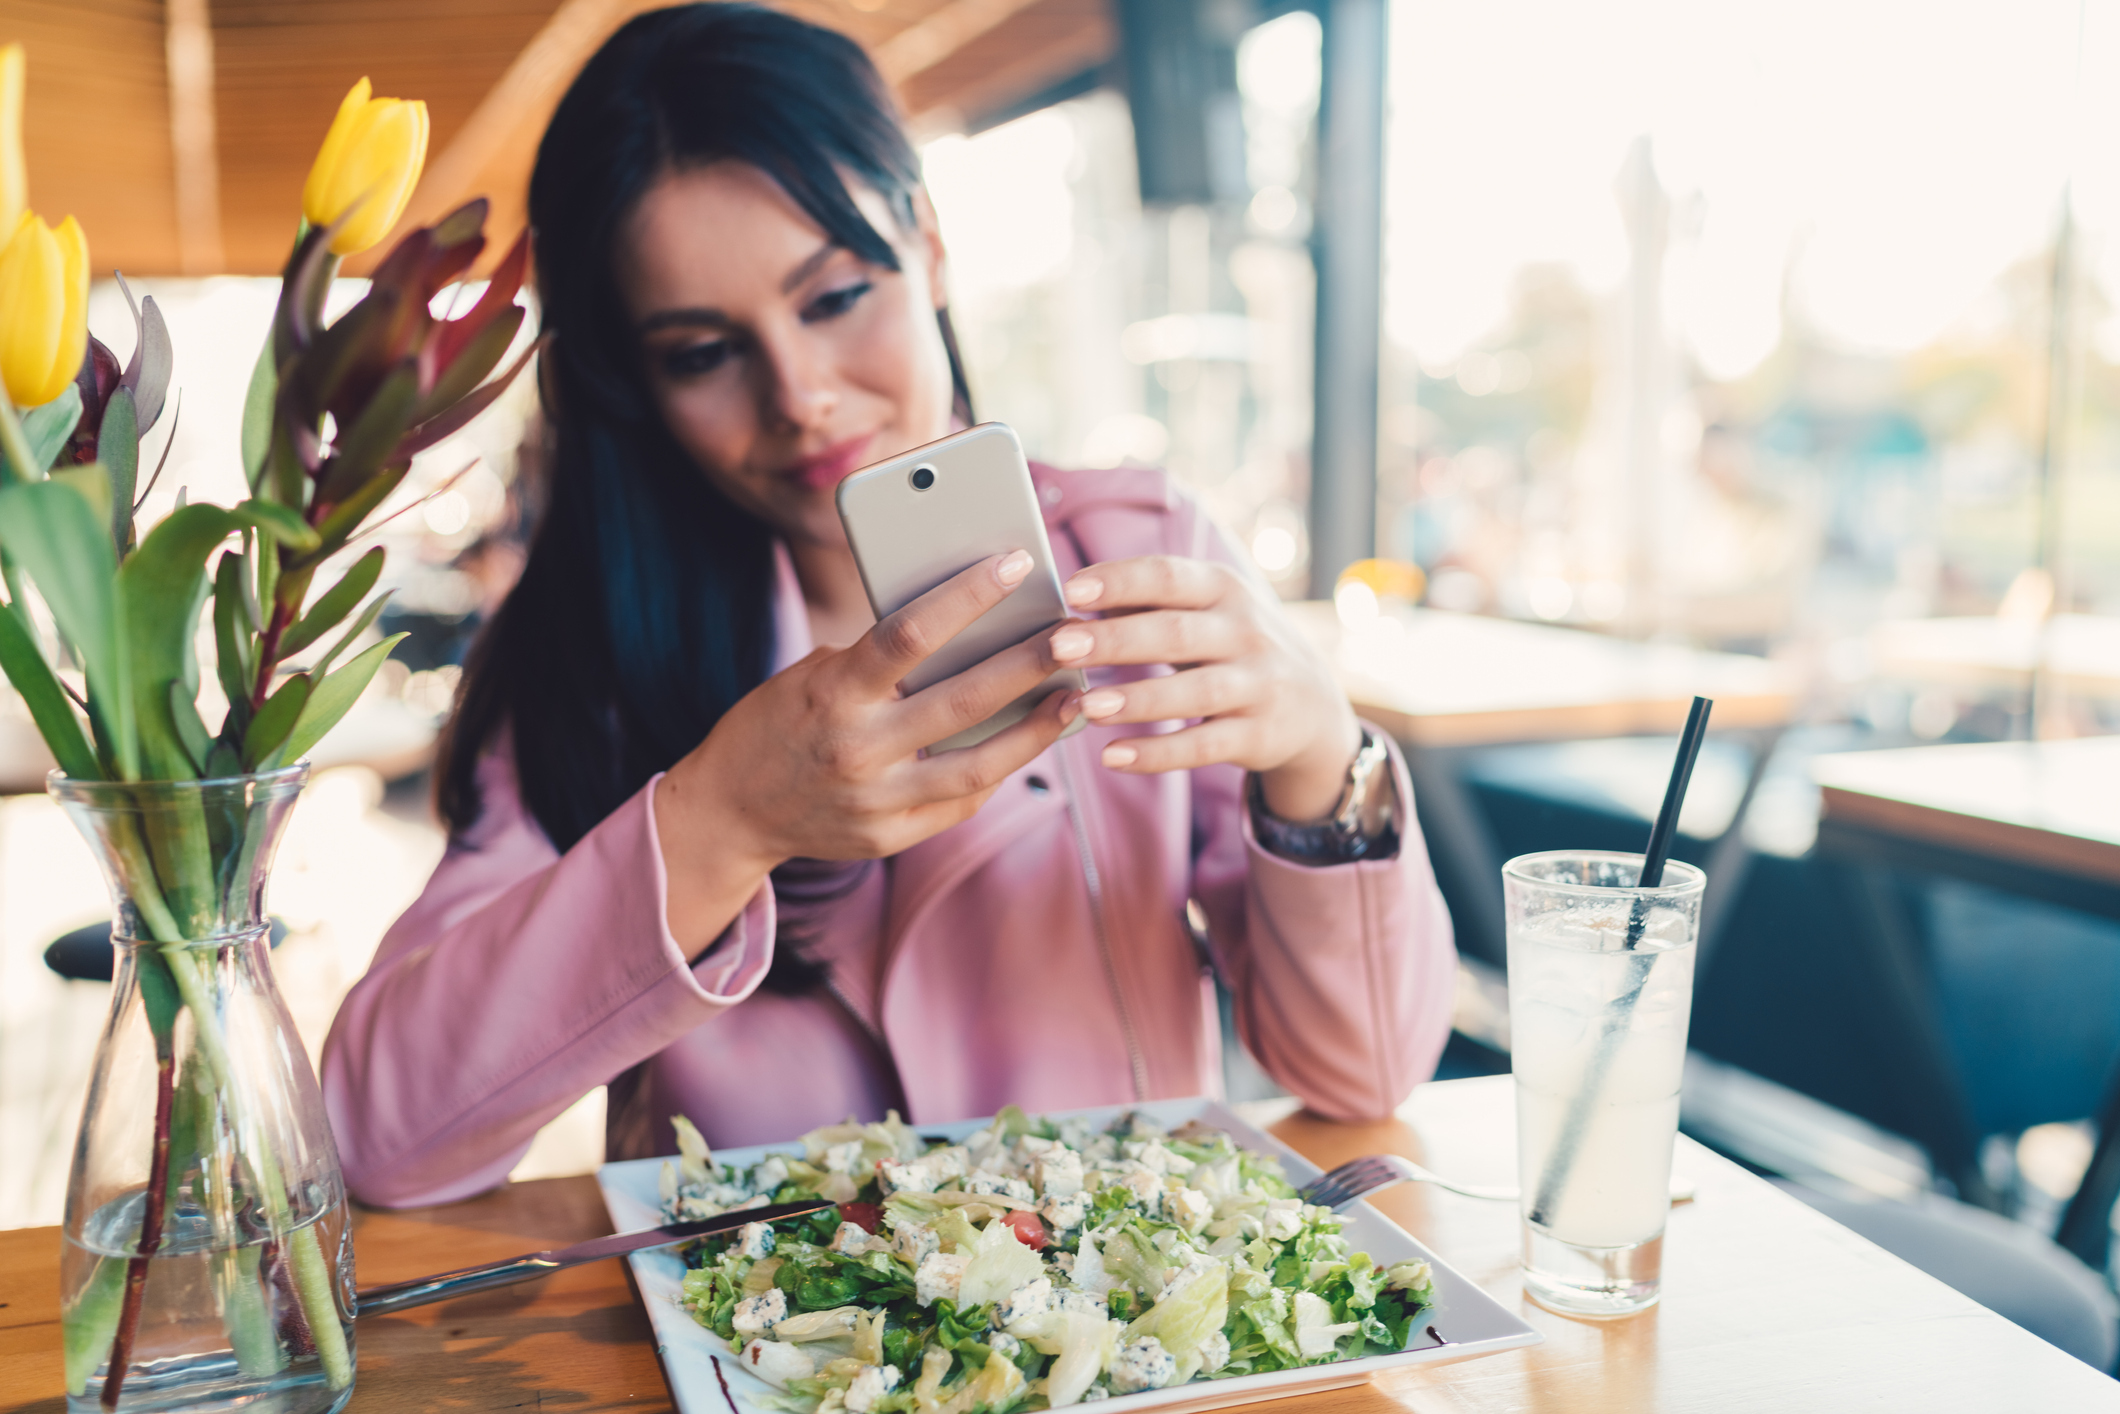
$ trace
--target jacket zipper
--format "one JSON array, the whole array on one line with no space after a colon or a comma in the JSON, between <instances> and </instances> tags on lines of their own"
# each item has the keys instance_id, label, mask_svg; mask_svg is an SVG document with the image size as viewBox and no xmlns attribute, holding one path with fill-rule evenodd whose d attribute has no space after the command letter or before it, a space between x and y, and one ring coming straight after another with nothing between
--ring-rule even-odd
<instances>
[{"instance_id":1,"label":"jacket zipper","mask_svg":"<svg viewBox=\"0 0 2120 1414\"><path fill-rule=\"evenodd\" d=\"M1065 749L1058 753L1068 789L1067 807L1092 911L1092 919L1115 1007L1127 1048L1136 1101L1145 1101L1150 1096L1147 1067L1122 989L1106 922L1100 874L1093 857L1089 833L1079 806L1080 795L1072 762L1073 752Z\"/></svg>"},{"instance_id":2,"label":"jacket zipper","mask_svg":"<svg viewBox=\"0 0 2120 1414\"><path fill-rule=\"evenodd\" d=\"M825 986L844 1011L871 1040L888 1071L892 1094L900 1108L909 1108L894 1051L880 1027L870 1021L845 993L831 969L827 967Z\"/></svg>"}]
</instances>

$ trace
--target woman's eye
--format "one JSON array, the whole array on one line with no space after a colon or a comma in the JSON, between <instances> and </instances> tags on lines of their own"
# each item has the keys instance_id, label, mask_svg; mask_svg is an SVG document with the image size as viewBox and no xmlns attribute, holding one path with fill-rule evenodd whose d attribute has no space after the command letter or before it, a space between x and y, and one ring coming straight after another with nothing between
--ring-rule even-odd
<instances>
[{"instance_id":1,"label":"woman's eye","mask_svg":"<svg viewBox=\"0 0 2120 1414\"><path fill-rule=\"evenodd\" d=\"M864 281L856 284L822 294L804 310L805 322L818 322L831 319L845 313L874 288L871 282Z\"/></svg>"},{"instance_id":2,"label":"woman's eye","mask_svg":"<svg viewBox=\"0 0 2120 1414\"><path fill-rule=\"evenodd\" d=\"M663 355L661 362L665 374L674 378L694 378L710 373L722 365L732 355L728 340L713 340L673 350Z\"/></svg>"}]
</instances>

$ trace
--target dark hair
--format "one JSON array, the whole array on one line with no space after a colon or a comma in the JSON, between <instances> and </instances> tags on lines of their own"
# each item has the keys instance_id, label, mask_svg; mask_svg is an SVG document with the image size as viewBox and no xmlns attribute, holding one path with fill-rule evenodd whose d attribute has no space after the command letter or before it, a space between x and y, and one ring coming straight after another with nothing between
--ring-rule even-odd
<instances>
[{"instance_id":1,"label":"dark hair","mask_svg":"<svg viewBox=\"0 0 2120 1414\"><path fill-rule=\"evenodd\" d=\"M895 250L854 205L848 179L873 187L909 229L920 170L886 87L865 54L847 37L753 4L702 3L644 13L621 27L576 77L542 138L528 201L545 333L544 391L556 434L549 484L521 579L476 645L438 766L438 809L459 834L479 818L478 757L504 727L510 730L522 802L562 852L705 737L723 713L765 677L772 653L772 531L715 489L669 433L643 383L639 346L617 286L614 247L625 219L652 186L670 172L727 158L746 162L772 176L833 241L874 265L899 269ZM946 313L940 315L960 417L970 420L969 396ZM777 982L794 988L818 979L792 949Z\"/></svg>"}]
</instances>

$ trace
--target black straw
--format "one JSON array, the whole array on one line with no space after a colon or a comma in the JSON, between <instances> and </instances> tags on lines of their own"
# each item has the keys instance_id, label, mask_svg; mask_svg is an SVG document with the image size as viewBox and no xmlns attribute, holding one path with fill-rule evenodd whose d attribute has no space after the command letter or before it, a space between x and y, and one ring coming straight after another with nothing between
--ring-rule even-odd
<instances>
[{"instance_id":1,"label":"black straw","mask_svg":"<svg viewBox=\"0 0 2120 1414\"><path fill-rule=\"evenodd\" d=\"M1713 700L1694 696L1658 815L1653 823L1636 887L1658 888L1675 837L1684 799L1704 737ZM1647 919L1647 900L1637 898L1624 944L1629 951L1636 948Z\"/></svg>"},{"instance_id":2,"label":"black straw","mask_svg":"<svg viewBox=\"0 0 2120 1414\"><path fill-rule=\"evenodd\" d=\"M1553 1205L1577 1156L1594 1102L1615 1057L1620 1030L1611 1027L1602 1036L1577 1102L1566 1118L1533 1195L1528 1219L1539 1226L1550 1226ZM1659 813L1652 828L1635 887L1654 888L1660 886L1693 770L1705 733L1713 700L1694 697ZM1637 963L1631 988L1611 1006L1608 1013L1624 1022L1645 986L1656 955L1647 953ZM1632 905L1624 947L1636 952L1649 915L1648 899L1638 895Z\"/></svg>"},{"instance_id":3,"label":"black straw","mask_svg":"<svg viewBox=\"0 0 2120 1414\"><path fill-rule=\"evenodd\" d=\"M1658 887L1670 852L1683 802L1704 737L1712 705L1712 699L1696 696L1692 702L1660 810L1651 831L1638 881L1638 887Z\"/></svg>"}]
</instances>

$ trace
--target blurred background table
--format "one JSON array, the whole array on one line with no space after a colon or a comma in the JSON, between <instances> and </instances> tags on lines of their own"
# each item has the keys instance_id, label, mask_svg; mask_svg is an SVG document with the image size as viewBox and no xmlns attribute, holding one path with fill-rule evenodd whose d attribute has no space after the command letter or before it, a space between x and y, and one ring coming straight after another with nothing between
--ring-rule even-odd
<instances>
[{"instance_id":1,"label":"blurred background table","mask_svg":"<svg viewBox=\"0 0 2120 1414\"><path fill-rule=\"evenodd\" d=\"M1451 907L1461 950L1498 966L1504 961L1499 852L1462 779L1463 752L1510 744L1679 733L1695 694L1715 699L1710 730L1771 736L1789 724L1798 700L1792 672L1764 658L1622 639L1580 630L1423 608L1385 607L1373 621L1344 624L1331 602L1311 601L1287 606L1305 633L1328 656L1357 711L1401 742L1415 783L1416 807L1438 877ZM1762 770L1770 753L1764 741L1752 756ZM1726 833L1735 836L1743 822L1738 808ZM1735 872L1715 868L1710 880Z\"/></svg>"},{"instance_id":2,"label":"blurred background table","mask_svg":"<svg viewBox=\"0 0 2120 1414\"><path fill-rule=\"evenodd\" d=\"M1905 1083L1923 1088L1934 1125L1922 1138L1939 1165L1971 1197L1979 1190L1978 1135L1964 1083L1950 1059L1915 921L1893 876L1900 873L1954 878L2120 920L2120 737L2067 741L1984 743L1847 753L1817 758L1812 767L1822 791L1818 849L1848 865L1848 905L1863 915L1875 965L1894 982L1883 994L1894 1002L1878 1019L1909 1059ZM2061 1220L2056 1239L2094 1268L2106 1268L2112 1239L2110 1215L2120 1192L2120 1074L2109 1081L2097 1117L2098 1142L2089 1168Z\"/></svg>"},{"instance_id":3,"label":"blurred background table","mask_svg":"<svg viewBox=\"0 0 2120 1414\"><path fill-rule=\"evenodd\" d=\"M1888 677L1968 689L2023 689L2035 668L2042 665L2063 690L2101 698L2120 698L2120 617L2084 614L2058 614L2043 625L2038 619L1982 615L1887 621L1878 625L1869 636L1876 672Z\"/></svg>"},{"instance_id":4,"label":"blurred background table","mask_svg":"<svg viewBox=\"0 0 2120 1414\"><path fill-rule=\"evenodd\" d=\"M1698 1183L1699 1198L1671 1215L1664 1305L1627 1321L1587 1322L1556 1316L1523 1300L1516 1268L1517 1210L1411 1185L1378 1195L1377 1205L1546 1336L1544 1345L1452 1365L1387 1372L1368 1385L1279 1402L1286 1411L1460 1411L1551 1408L1582 1414L1801 1409L1810 1414L1927 1407L2120 1411L2120 1386L1683 1137L1677 1167ZM670 1407L649 1328L621 1262L571 1269L546 1280L361 1322L359 1383L350 1410L495 1409L559 1403L575 1410ZM355 1228L362 1282L391 1281L601 1234L609 1230L591 1178L519 1183L467 1202L411 1213L361 1213ZM1514 1182L1512 1082L1500 1077L1425 1085L1391 1122L1341 1125L1296 1112L1287 1100L1246 1107L1251 1116L1322 1166L1373 1151L1399 1152L1468 1182ZM56 1414L63 1408L57 1301L58 1232L47 1228L0 1233L0 1412Z\"/></svg>"}]
</instances>

